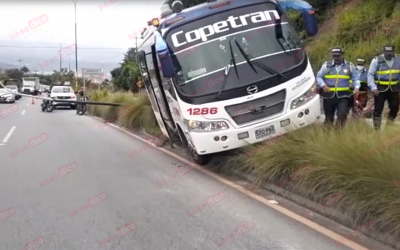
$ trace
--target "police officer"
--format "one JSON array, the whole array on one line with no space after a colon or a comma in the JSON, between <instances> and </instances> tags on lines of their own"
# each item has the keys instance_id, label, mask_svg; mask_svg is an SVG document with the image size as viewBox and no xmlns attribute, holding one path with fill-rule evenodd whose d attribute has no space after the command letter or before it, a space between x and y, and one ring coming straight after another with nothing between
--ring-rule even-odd
<instances>
[{"instance_id":1,"label":"police officer","mask_svg":"<svg viewBox=\"0 0 400 250\"><path fill-rule=\"evenodd\" d=\"M325 113L325 125L332 125L334 121L335 111L337 111L337 118L338 116L337 124L339 128L344 126L347 118L349 98L353 98L350 89L350 81L352 80L354 84L354 93L358 94L360 86L357 73L353 63L344 60L343 49L338 47L332 49L331 53L333 60L325 62L317 74L317 85L320 90L321 97L323 98L323 105Z\"/></svg>"},{"instance_id":2,"label":"police officer","mask_svg":"<svg viewBox=\"0 0 400 250\"><path fill-rule=\"evenodd\" d=\"M362 113L363 109L366 107L368 98L367 92L368 90L368 81L367 83L368 70L365 66L366 60L361 58L358 58L356 62L356 71L359 77L360 84L360 88L357 97L353 99L353 98L350 99L352 111L352 116L354 117L358 117L363 114ZM354 103L354 99L356 99L355 101Z\"/></svg>"},{"instance_id":3,"label":"police officer","mask_svg":"<svg viewBox=\"0 0 400 250\"><path fill-rule=\"evenodd\" d=\"M368 85L375 97L375 101L373 119L374 128L378 131L381 127L382 117L382 113L386 99L390 110L387 123L389 125L393 123L397 115L399 108L399 91L400 59L398 55L395 55L395 49L393 45L388 45L383 48L383 53L372 60L370 66L368 73Z\"/></svg>"}]
</instances>

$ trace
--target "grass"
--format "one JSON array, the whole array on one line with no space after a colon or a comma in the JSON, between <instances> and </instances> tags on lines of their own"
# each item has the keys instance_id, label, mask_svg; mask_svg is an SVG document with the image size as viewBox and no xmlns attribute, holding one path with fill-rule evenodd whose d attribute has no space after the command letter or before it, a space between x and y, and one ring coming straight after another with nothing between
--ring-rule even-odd
<instances>
[{"instance_id":1,"label":"grass","mask_svg":"<svg viewBox=\"0 0 400 250\"><path fill-rule=\"evenodd\" d=\"M152 109L151 104L147 96L125 92L112 93L108 91L90 90L91 100L101 102L120 103L124 104L121 107L89 105L88 109L91 114L102 118L109 121L115 121L122 126L131 129L144 129L148 133L154 135L159 134L160 130ZM118 110L122 110L132 106L134 106L133 111L128 113L127 115L117 115Z\"/></svg>"},{"instance_id":2,"label":"grass","mask_svg":"<svg viewBox=\"0 0 400 250\"><path fill-rule=\"evenodd\" d=\"M377 228L398 235L400 228L400 186L395 185L400 179L400 154L396 153L400 150L400 143L396 143L386 148L383 143L384 139L400 133L400 127L390 127L380 133L376 132L364 121L354 120L343 131L327 130L320 126L315 125L304 129L295 131L285 135L284 139L271 146L263 147L257 151L258 145L253 145L243 149L243 153L236 156L227 158L224 165L241 172L253 174L256 184L261 185L268 183L278 183L294 174L298 168L311 163L315 167L310 171L299 177L295 178L283 187L293 192L317 202L322 203L323 199L330 195L340 192L344 193L344 198L334 207L354 219L355 224L360 225L371 219Z\"/></svg>"}]
</instances>

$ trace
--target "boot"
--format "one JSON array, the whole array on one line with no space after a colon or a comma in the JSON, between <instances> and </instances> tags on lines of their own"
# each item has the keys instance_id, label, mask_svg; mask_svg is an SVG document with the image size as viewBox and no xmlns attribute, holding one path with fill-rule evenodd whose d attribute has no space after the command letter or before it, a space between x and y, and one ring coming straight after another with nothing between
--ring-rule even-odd
<instances>
[{"instance_id":1,"label":"boot","mask_svg":"<svg viewBox=\"0 0 400 250\"><path fill-rule=\"evenodd\" d=\"M381 117L377 118L379 117L374 117L373 120L373 125L375 130L379 130L381 129L381 125L382 121Z\"/></svg>"},{"instance_id":2,"label":"boot","mask_svg":"<svg viewBox=\"0 0 400 250\"><path fill-rule=\"evenodd\" d=\"M389 118L388 117L386 124L387 128L389 126L393 126L394 124L394 120Z\"/></svg>"}]
</instances>

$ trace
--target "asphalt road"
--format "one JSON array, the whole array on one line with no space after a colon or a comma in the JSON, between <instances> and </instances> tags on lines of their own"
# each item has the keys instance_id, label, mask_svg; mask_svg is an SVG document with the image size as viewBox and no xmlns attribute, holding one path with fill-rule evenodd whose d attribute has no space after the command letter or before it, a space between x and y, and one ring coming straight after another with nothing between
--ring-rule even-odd
<instances>
[{"instance_id":1,"label":"asphalt road","mask_svg":"<svg viewBox=\"0 0 400 250\"><path fill-rule=\"evenodd\" d=\"M0 104L0 198L0 250L40 249L59 250L125 249L146 250L190 250L195 249L210 250L215 249L246 250L314 250L349 249L344 246L336 246L333 240L318 233L228 186L196 170L191 171L160 186L161 181L176 173L176 167L185 165L168 155L156 150L147 150L131 158L127 155L146 144L111 127L102 125L96 120L87 116L77 116L74 110L56 110L52 113L43 113L40 109L40 101L28 106L29 98L23 98L18 101L14 112L3 110L11 104ZM239 235L221 244L221 238L226 238L235 233ZM207 198L215 195L219 196L208 200L212 206L202 207ZM193 215L189 212L198 207L202 210Z\"/></svg>"}]
</instances>

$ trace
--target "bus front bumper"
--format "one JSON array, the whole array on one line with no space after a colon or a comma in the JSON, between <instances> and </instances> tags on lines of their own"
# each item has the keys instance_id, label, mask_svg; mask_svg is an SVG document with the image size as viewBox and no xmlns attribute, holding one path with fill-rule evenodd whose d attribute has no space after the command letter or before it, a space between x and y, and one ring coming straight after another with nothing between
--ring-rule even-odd
<instances>
[{"instance_id":1,"label":"bus front bumper","mask_svg":"<svg viewBox=\"0 0 400 250\"><path fill-rule=\"evenodd\" d=\"M234 149L263 141L278 136L282 137L282 135L288 132L302 128L315 123L321 117L321 107L319 95L317 96L299 108L292 110L281 116L274 119L262 122L243 128L230 128L226 130L211 132L190 132L190 137L199 155L210 154ZM223 142L222 137L227 137ZM305 114L307 109L309 114ZM217 136L219 140L214 140ZM259 136L256 137L256 131Z\"/></svg>"}]
</instances>

